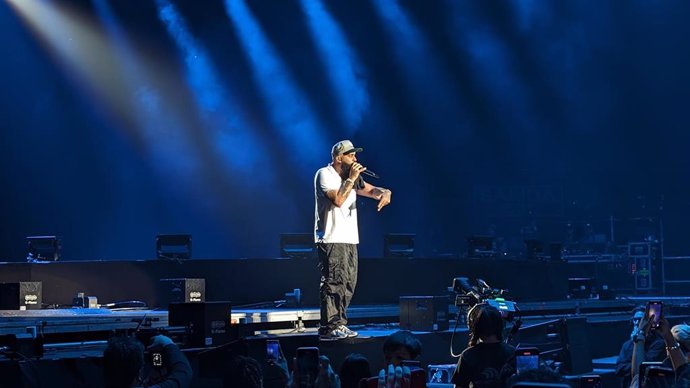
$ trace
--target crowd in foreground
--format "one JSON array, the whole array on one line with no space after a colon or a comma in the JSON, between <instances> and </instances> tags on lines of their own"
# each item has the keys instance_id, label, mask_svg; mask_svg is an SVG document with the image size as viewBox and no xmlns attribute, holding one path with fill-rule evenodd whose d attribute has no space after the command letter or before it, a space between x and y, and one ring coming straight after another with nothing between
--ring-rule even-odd
<instances>
[{"instance_id":1,"label":"crowd in foreground","mask_svg":"<svg viewBox=\"0 0 690 388\"><path fill-rule=\"evenodd\" d=\"M336 370L327 357L320 354L311 373L296 357L290 364L281 353L264 367L255 359L241 355L233 356L224 372L223 386L241 388L412 388L427 387L427 374L416 361L422 351L422 344L416 336L408 331L398 331L387 337L383 347L383 362L387 367L375 372L367 358L360 354L350 354ZM487 304L478 304L468 312L469 344L461 354L449 382L434 386L467 388L552 387L580 387L580 380L568 380L551 369L541 366L517 371L515 361L516 349L503 341L504 321L499 311ZM635 309L632 322L634 326L629 340L624 343L618 358L616 372L621 378L623 387L639 388L654 387L690 387L690 367L688 363L690 351L690 326L684 324L671 327L666 319L644 314ZM165 360L165 368L152 368L159 373L151 373L150 363L156 360L145 360L145 348L138 340L128 337L115 337L110 340L103 358L105 386L109 388L136 387L182 388L190 386L193 376L192 369L187 359L169 337L158 335L153 338L148 348Z\"/></svg>"}]
</instances>

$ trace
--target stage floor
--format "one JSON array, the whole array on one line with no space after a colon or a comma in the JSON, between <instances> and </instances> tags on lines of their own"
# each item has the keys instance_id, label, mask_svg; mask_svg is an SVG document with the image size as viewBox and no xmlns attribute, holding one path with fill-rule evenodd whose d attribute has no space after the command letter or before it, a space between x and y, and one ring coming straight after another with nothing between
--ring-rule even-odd
<instances>
[{"instance_id":1,"label":"stage floor","mask_svg":"<svg viewBox=\"0 0 690 388\"><path fill-rule=\"evenodd\" d=\"M111 331L116 330L134 330L142 327L152 329L164 329L168 327L168 310L132 309L113 310L104 308L65 308L59 309L25 310L0 310L0 335L27 333L27 328L35 328L46 335L66 333L78 333ZM580 299L558 301L519 303L519 314L525 320L538 320L556 316L586 316L592 322L616 321L623 317L627 319L629 313L634 306L643 305L648 300L663 300L667 309L684 310L688 308L689 298L647 296L610 300ZM317 326L320 314L319 309L314 307L294 308L231 308L230 317L231 324L245 326L245 333L279 333L286 330L289 332L301 323L308 328ZM400 305L361 305L349 307L348 314L351 324L361 325L372 324L396 324L400 322ZM450 320L455 318L458 308L451 304L448 311Z\"/></svg>"}]
</instances>

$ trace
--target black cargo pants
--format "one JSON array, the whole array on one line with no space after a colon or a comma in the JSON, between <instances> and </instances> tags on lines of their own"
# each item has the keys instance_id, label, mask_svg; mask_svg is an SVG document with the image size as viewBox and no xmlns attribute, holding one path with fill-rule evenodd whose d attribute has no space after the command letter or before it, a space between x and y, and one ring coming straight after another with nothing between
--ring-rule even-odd
<instances>
[{"instance_id":1,"label":"black cargo pants","mask_svg":"<svg viewBox=\"0 0 690 388\"><path fill-rule=\"evenodd\" d=\"M347 316L346 311L353 296L357 280L358 262L357 244L333 243L317 243L319 261L318 265L321 273L320 290L320 323L319 334L325 334L335 329L341 325L347 325Z\"/></svg>"}]
</instances>

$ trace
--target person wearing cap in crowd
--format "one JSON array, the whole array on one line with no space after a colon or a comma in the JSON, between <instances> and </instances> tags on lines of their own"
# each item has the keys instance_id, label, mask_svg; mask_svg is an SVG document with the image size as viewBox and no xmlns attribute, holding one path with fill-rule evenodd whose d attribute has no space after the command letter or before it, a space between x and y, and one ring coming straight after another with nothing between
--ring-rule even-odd
<instances>
[{"instance_id":1,"label":"person wearing cap in crowd","mask_svg":"<svg viewBox=\"0 0 690 388\"><path fill-rule=\"evenodd\" d=\"M626 388L630 387L632 376L632 361L635 343L640 342L640 338L644 337L644 352L646 361L663 361L666 357L666 353L664 350L664 340L656 330L650 330L645 334L640 331L640 321L644 318L645 306L637 306L632 310L633 316L629 319L632 326L632 330L630 334L630 338L624 342L616 360L616 368L615 372L617 376L621 377L621 387Z\"/></svg>"},{"instance_id":2,"label":"person wearing cap in crowd","mask_svg":"<svg viewBox=\"0 0 690 388\"><path fill-rule=\"evenodd\" d=\"M641 333L639 331L639 324L645 313L645 306L639 306L633 309L631 318L632 330L629 339L623 343L616 362L615 374L620 377L621 387L625 388L630 387L632 374L632 361L634 345ZM645 337L644 346L645 361L663 361L665 357L663 338L655 331L650 330Z\"/></svg>"},{"instance_id":3,"label":"person wearing cap in crowd","mask_svg":"<svg viewBox=\"0 0 690 388\"><path fill-rule=\"evenodd\" d=\"M690 368L688 362L690 362L690 326L686 323L673 326L670 330L670 336L663 330L669 326L667 319L662 319L660 327L665 341L667 354L671 360L675 373L677 387L686 387L690 386Z\"/></svg>"},{"instance_id":4,"label":"person wearing cap in crowd","mask_svg":"<svg viewBox=\"0 0 690 388\"><path fill-rule=\"evenodd\" d=\"M348 328L346 311L354 292L357 278L358 260L357 246L359 242L356 203L358 194L378 201L377 211L391 203L391 190L374 186L365 181L360 175L366 168L357 162L357 153L364 151L354 146L350 140L341 140L333 146L331 152L331 163L317 171L314 178L315 198L315 240L317 247L321 275L320 292L320 311L321 315L319 333L321 339L340 339L357 336L357 333Z\"/></svg>"},{"instance_id":5,"label":"person wearing cap in crowd","mask_svg":"<svg viewBox=\"0 0 690 388\"><path fill-rule=\"evenodd\" d=\"M686 323L676 325L671 328L671 332L676 341L680 344L681 348L688 358L690 358L690 326Z\"/></svg>"}]
</instances>

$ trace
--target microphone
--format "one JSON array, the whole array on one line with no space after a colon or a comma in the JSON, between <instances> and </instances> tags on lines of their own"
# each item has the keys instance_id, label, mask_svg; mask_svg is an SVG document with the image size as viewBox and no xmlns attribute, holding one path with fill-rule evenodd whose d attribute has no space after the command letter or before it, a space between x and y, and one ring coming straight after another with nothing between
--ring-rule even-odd
<instances>
[{"instance_id":1,"label":"microphone","mask_svg":"<svg viewBox=\"0 0 690 388\"><path fill-rule=\"evenodd\" d=\"M363 171L362 170L361 174L364 174L373 178L379 179L381 177L372 171L368 169Z\"/></svg>"}]
</instances>

